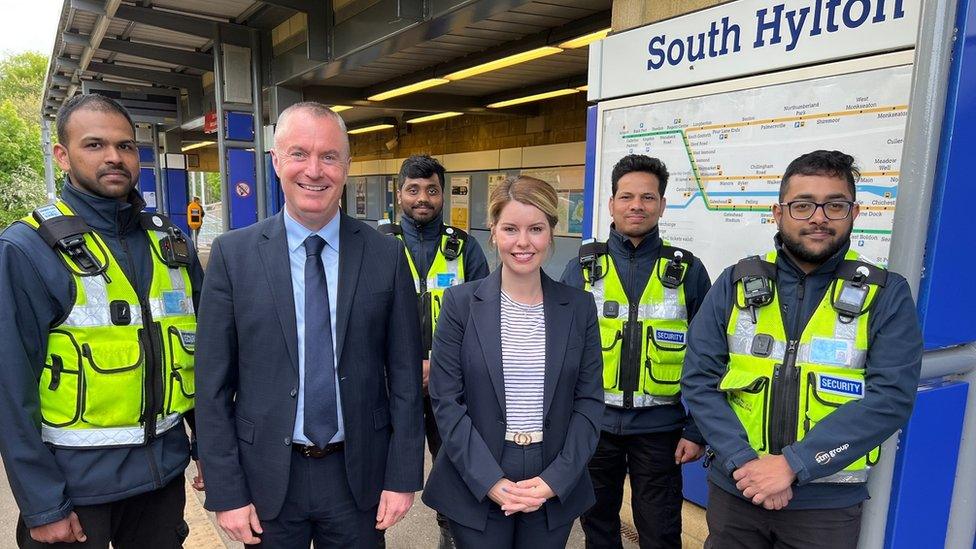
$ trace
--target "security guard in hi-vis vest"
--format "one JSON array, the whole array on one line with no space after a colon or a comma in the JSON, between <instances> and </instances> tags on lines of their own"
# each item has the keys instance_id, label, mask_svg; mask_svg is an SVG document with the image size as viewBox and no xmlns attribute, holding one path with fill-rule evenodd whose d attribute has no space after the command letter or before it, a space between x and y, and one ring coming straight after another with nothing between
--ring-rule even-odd
<instances>
[{"instance_id":1,"label":"security guard in hi-vis vest","mask_svg":"<svg viewBox=\"0 0 976 549\"><path fill-rule=\"evenodd\" d=\"M185 497L183 474L191 455L182 417L192 412L194 401L195 304L203 273L193 248L178 228L162 215L143 212L145 203L136 190L139 162L131 117L117 102L99 95L80 95L68 100L58 114L54 156L66 175L60 200L39 208L5 230L0 238L0 346L0 450L20 513L16 538L20 547L47 547L49 543L85 543L84 547L180 547L187 532L183 517Z\"/></svg>"},{"instance_id":2,"label":"security guard in hi-vis vest","mask_svg":"<svg viewBox=\"0 0 976 549\"><path fill-rule=\"evenodd\" d=\"M681 548L682 463L693 461L702 456L704 441L680 401L680 379L688 326L709 288L709 277L703 265L690 251L661 240L658 224L666 206L664 195L668 181L668 170L660 160L642 155L627 155L616 164L611 175L612 194L609 207L613 221L608 242L583 242L578 258L569 262L561 281L590 291L596 300L602 341L605 411L599 444L588 466L598 502L580 518L588 548L621 548L620 512L625 476L630 475L632 509L641 547Z\"/></svg>"},{"instance_id":3,"label":"security guard in hi-vis vest","mask_svg":"<svg viewBox=\"0 0 976 549\"><path fill-rule=\"evenodd\" d=\"M922 340L915 307L906 279L866 260L850 249L850 237L859 211L855 183L860 176L852 157L841 152L819 150L793 160L784 172L773 214L779 230L774 251L743 259L721 273L691 326L682 382L683 394L709 446L708 548L810 547L855 548L858 542L862 503L868 496L866 484L871 466L878 461L880 444L905 424L913 407L921 363Z\"/></svg>"},{"instance_id":4,"label":"security guard in hi-vis vest","mask_svg":"<svg viewBox=\"0 0 976 549\"><path fill-rule=\"evenodd\" d=\"M417 290L425 358L429 355L432 337L444 292L447 287L483 278L489 273L486 257L477 241L463 230L443 224L442 213L444 204L445 170L437 160L427 155L413 155L401 164L398 181L398 203L402 211L400 224L380 224L378 230L402 239ZM441 444L429 397L425 397L425 430L431 456L436 456ZM440 547L454 547L446 518L438 513L437 520L441 530ZM423 385L426 393L430 362L425 359L423 365Z\"/></svg>"}]
</instances>

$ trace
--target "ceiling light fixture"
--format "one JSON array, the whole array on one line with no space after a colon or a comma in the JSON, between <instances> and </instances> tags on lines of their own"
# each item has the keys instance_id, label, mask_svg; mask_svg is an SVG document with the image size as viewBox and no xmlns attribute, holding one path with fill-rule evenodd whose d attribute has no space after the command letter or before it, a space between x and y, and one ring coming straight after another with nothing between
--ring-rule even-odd
<instances>
[{"instance_id":1,"label":"ceiling light fixture","mask_svg":"<svg viewBox=\"0 0 976 549\"><path fill-rule=\"evenodd\" d=\"M595 41L603 39L610 33L611 29L609 27L604 29L578 37L559 44L559 48L573 49L585 46Z\"/></svg>"},{"instance_id":2,"label":"ceiling light fixture","mask_svg":"<svg viewBox=\"0 0 976 549\"><path fill-rule=\"evenodd\" d=\"M450 81L443 78L431 78L422 81L392 89L384 92L372 95L367 98L370 101L381 101L419 91L447 83Z\"/></svg>"},{"instance_id":3,"label":"ceiling light fixture","mask_svg":"<svg viewBox=\"0 0 976 549\"><path fill-rule=\"evenodd\" d=\"M353 106L339 105L334 105L328 108L334 112L337 113L355 108Z\"/></svg>"},{"instance_id":4,"label":"ceiling light fixture","mask_svg":"<svg viewBox=\"0 0 976 549\"><path fill-rule=\"evenodd\" d=\"M415 124L444 119L459 116L464 113L458 112L443 112L405 120L409 124Z\"/></svg>"},{"instance_id":5,"label":"ceiling light fixture","mask_svg":"<svg viewBox=\"0 0 976 549\"><path fill-rule=\"evenodd\" d=\"M346 132L350 135L354 135L372 132L396 127L392 124L386 123L382 123L380 124L376 124L359 128L351 129Z\"/></svg>"},{"instance_id":6,"label":"ceiling light fixture","mask_svg":"<svg viewBox=\"0 0 976 549\"><path fill-rule=\"evenodd\" d=\"M542 100L565 95L576 94L579 90L572 88L565 88L526 96L497 102L487 105L488 108L501 108L520 104Z\"/></svg>"},{"instance_id":7,"label":"ceiling light fixture","mask_svg":"<svg viewBox=\"0 0 976 549\"><path fill-rule=\"evenodd\" d=\"M216 142L212 141L203 141L200 142L181 147L181 152L185 152L200 148L201 148L216 144Z\"/></svg>"},{"instance_id":8,"label":"ceiling light fixture","mask_svg":"<svg viewBox=\"0 0 976 549\"><path fill-rule=\"evenodd\" d=\"M444 78L451 81L455 81L518 64L554 54L562 52L562 48L551 46L546 46L511 55L447 74Z\"/></svg>"}]
</instances>

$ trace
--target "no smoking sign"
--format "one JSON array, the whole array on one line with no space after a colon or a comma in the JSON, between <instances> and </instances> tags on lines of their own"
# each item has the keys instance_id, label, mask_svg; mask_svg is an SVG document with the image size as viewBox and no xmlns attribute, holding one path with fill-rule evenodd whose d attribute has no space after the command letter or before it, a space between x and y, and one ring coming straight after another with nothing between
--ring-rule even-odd
<instances>
[{"instance_id":1,"label":"no smoking sign","mask_svg":"<svg viewBox=\"0 0 976 549\"><path fill-rule=\"evenodd\" d=\"M244 198L250 196L251 192L251 187L246 181L242 181L235 184L235 192L239 197Z\"/></svg>"}]
</instances>

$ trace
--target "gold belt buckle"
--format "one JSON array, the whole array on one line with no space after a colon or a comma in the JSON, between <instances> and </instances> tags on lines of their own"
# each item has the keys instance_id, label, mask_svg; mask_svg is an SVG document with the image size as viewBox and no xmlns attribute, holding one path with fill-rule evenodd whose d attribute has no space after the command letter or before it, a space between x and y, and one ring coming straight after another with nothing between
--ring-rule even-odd
<instances>
[{"instance_id":1,"label":"gold belt buckle","mask_svg":"<svg viewBox=\"0 0 976 549\"><path fill-rule=\"evenodd\" d=\"M513 438L514 438L513 442L518 445L524 446L528 445L532 443L532 436L528 433L515 433Z\"/></svg>"}]
</instances>

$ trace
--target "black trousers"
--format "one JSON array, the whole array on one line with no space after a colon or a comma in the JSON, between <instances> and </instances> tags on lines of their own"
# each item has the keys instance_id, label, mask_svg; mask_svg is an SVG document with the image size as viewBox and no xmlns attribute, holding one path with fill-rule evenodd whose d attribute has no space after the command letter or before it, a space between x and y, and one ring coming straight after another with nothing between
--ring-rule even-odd
<instances>
[{"instance_id":1,"label":"black trousers","mask_svg":"<svg viewBox=\"0 0 976 549\"><path fill-rule=\"evenodd\" d=\"M460 549L565 549L572 527L572 521L550 529L546 513L545 504L539 509L530 513L516 513L507 517L499 506L492 501L485 530L481 531L450 521L450 527L456 546ZM502 453L500 466L506 478L514 482L538 476L544 469L542 449L542 442L521 447L512 442L506 442Z\"/></svg>"},{"instance_id":2,"label":"black trousers","mask_svg":"<svg viewBox=\"0 0 976 549\"><path fill-rule=\"evenodd\" d=\"M377 507L363 511L358 508L348 484L345 468L344 454L339 452L320 458L303 457L299 452L292 452L288 491L280 513L274 520L260 522L264 533L259 535L261 543L253 547L269 549L307 549L312 543L316 549L376 548L381 539L379 531L375 529Z\"/></svg>"},{"instance_id":3,"label":"black trousers","mask_svg":"<svg viewBox=\"0 0 976 549\"><path fill-rule=\"evenodd\" d=\"M183 519L186 495L183 475L179 475L162 488L110 503L85 506L78 506L74 508L87 539L84 543L71 543L44 544L33 540L23 520L18 520L16 536L18 546L27 549L69 548L74 549L107 549L111 542L113 549L180 549L189 531Z\"/></svg>"},{"instance_id":4,"label":"black trousers","mask_svg":"<svg viewBox=\"0 0 976 549\"><path fill-rule=\"evenodd\" d=\"M635 524L639 536L641 549L681 549L682 476L680 466L675 463L674 454L681 435L681 430L668 432L628 435L617 435L602 431L596 451L588 466L597 501L581 518L587 549L622 549L620 513L625 475L630 474L631 500Z\"/></svg>"},{"instance_id":5,"label":"black trousers","mask_svg":"<svg viewBox=\"0 0 976 549\"><path fill-rule=\"evenodd\" d=\"M706 516L709 532L705 545L705 549L855 549L859 538L862 504L840 509L808 510L788 510L770 511L729 493L709 482L709 496Z\"/></svg>"},{"instance_id":6,"label":"black trousers","mask_svg":"<svg viewBox=\"0 0 976 549\"><path fill-rule=\"evenodd\" d=\"M424 411L425 433L429 451L432 458L436 458L442 444L442 442L435 420L430 397L425 394L424 401ZM436 520L439 526L444 529L449 528L449 521L445 516L438 512L436 515Z\"/></svg>"}]
</instances>

